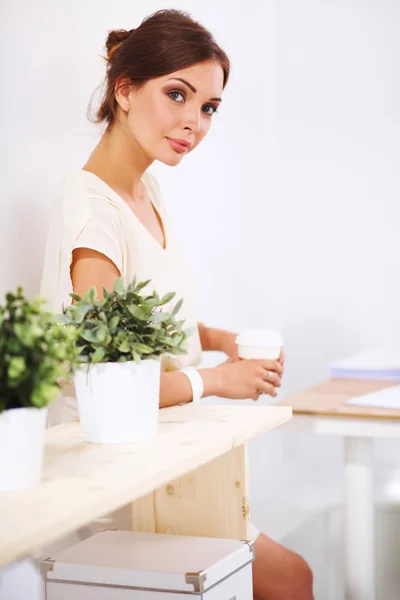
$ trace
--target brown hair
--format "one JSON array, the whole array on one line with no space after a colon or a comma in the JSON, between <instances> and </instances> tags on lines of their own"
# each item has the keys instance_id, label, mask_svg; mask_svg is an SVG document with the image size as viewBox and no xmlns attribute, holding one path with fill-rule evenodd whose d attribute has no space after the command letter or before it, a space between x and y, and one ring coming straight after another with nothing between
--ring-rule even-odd
<instances>
[{"instance_id":1,"label":"brown hair","mask_svg":"<svg viewBox=\"0 0 400 600\"><path fill-rule=\"evenodd\" d=\"M224 73L224 88L228 80L230 68L229 59L225 53L218 45L209 31L200 24L192 19L190 15L181 11L171 9L159 11L144 19L138 28L129 31L123 30L115 30L110 32L106 41L107 59L108 63L105 84L105 89L100 106L96 113L95 122L100 123L105 122L109 126L114 123L117 107L117 102L115 96L115 86L119 78L127 78L133 85L140 86L150 79L160 77L203 61L211 59L219 61Z\"/></svg>"}]
</instances>

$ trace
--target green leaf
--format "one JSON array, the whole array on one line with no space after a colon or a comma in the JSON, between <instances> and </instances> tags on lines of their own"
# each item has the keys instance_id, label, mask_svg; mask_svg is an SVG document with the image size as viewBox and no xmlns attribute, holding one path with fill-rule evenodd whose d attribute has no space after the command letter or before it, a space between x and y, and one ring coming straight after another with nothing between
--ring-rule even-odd
<instances>
[{"instance_id":1,"label":"green leaf","mask_svg":"<svg viewBox=\"0 0 400 600\"><path fill-rule=\"evenodd\" d=\"M46 407L52 400L54 400L59 390L57 385L44 382L41 382L33 392L31 395L31 400L32 404L38 408Z\"/></svg>"},{"instance_id":2,"label":"green leaf","mask_svg":"<svg viewBox=\"0 0 400 600\"><path fill-rule=\"evenodd\" d=\"M8 368L8 377L10 377L10 379L18 379L26 370L26 365L25 361L23 357L13 357L10 361Z\"/></svg>"},{"instance_id":3,"label":"green leaf","mask_svg":"<svg viewBox=\"0 0 400 600\"><path fill-rule=\"evenodd\" d=\"M75 304L75 309L74 313L73 318L76 323L82 323L87 314L91 309L92 307L93 306L85 301L81 301L83 302L76 305Z\"/></svg>"},{"instance_id":4,"label":"green leaf","mask_svg":"<svg viewBox=\"0 0 400 600\"><path fill-rule=\"evenodd\" d=\"M93 303L96 300L97 296L97 290L95 286L92 286L85 294L83 298L84 301L89 303Z\"/></svg>"},{"instance_id":5,"label":"green leaf","mask_svg":"<svg viewBox=\"0 0 400 600\"><path fill-rule=\"evenodd\" d=\"M172 312L172 317L175 317L181 308L181 307L183 303L183 298L178 301L178 302L175 306Z\"/></svg>"},{"instance_id":6,"label":"green leaf","mask_svg":"<svg viewBox=\"0 0 400 600\"><path fill-rule=\"evenodd\" d=\"M104 358L106 354L106 352L104 348L97 348L93 354L92 357L91 362L95 364L96 363L101 363Z\"/></svg>"},{"instance_id":7,"label":"green leaf","mask_svg":"<svg viewBox=\"0 0 400 600\"><path fill-rule=\"evenodd\" d=\"M105 342L106 338L107 338L108 330L106 327L100 325L92 330L95 334L96 342L101 343Z\"/></svg>"},{"instance_id":8,"label":"green leaf","mask_svg":"<svg viewBox=\"0 0 400 600\"><path fill-rule=\"evenodd\" d=\"M110 320L108 326L109 324L109 328L111 331L117 328L121 318L119 315L114 315Z\"/></svg>"},{"instance_id":9,"label":"green leaf","mask_svg":"<svg viewBox=\"0 0 400 600\"><path fill-rule=\"evenodd\" d=\"M136 287L134 289L135 293L137 293L145 287L151 282L151 279L148 280L143 282L142 282L136 285Z\"/></svg>"},{"instance_id":10,"label":"green leaf","mask_svg":"<svg viewBox=\"0 0 400 600\"><path fill-rule=\"evenodd\" d=\"M167 313L159 312L155 312L150 316L150 320L151 322L160 323L164 322L169 319L171 315L170 315Z\"/></svg>"},{"instance_id":11,"label":"green leaf","mask_svg":"<svg viewBox=\"0 0 400 600\"><path fill-rule=\"evenodd\" d=\"M97 336L97 328L94 328L90 329L86 329L82 330L80 334L82 338L88 342L95 343L99 342L98 341Z\"/></svg>"},{"instance_id":12,"label":"green leaf","mask_svg":"<svg viewBox=\"0 0 400 600\"><path fill-rule=\"evenodd\" d=\"M152 297L145 298L144 303L145 301L146 306L152 309L158 305L158 301L154 296L150 296Z\"/></svg>"},{"instance_id":13,"label":"green leaf","mask_svg":"<svg viewBox=\"0 0 400 600\"><path fill-rule=\"evenodd\" d=\"M28 347L32 345L33 341L32 337L30 333L30 327L28 323L16 323L14 326L14 331L17 337L22 344Z\"/></svg>"},{"instance_id":14,"label":"green leaf","mask_svg":"<svg viewBox=\"0 0 400 600\"><path fill-rule=\"evenodd\" d=\"M129 312L133 317L142 321L147 321L148 317L142 309L137 306L133 304L127 306L127 308Z\"/></svg>"},{"instance_id":15,"label":"green leaf","mask_svg":"<svg viewBox=\"0 0 400 600\"><path fill-rule=\"evenodd\" d=\"M61 315L56 315L56 317L57 323L62 324L66 324L70 323L70 319L68 315L66 314L59 314Z\"/></svg>"},{"instance_id":16,"label":"green leaf","mask_svg":"<svg viewBox=\"0 0 400 600\"><path fill-rule=\"evenodd\" d=\"M130 352L130 347L129 343L127 339L125 339L119 344L118 349L119 351L123 353L127 353Z\"/></svg>"},{"instance_id":17,"label":"green leaf","mask_svg":"<svg viewBox=\"0 0 400 600\"><path fill-rule=\"evenodd\" d=\"M132 352L132 357L135 362L135 363L139 364L141 362L141 358L139 354L137 352L133 351Z\"/></svg>"},{"instance_id":18,"label":"green leaf","mask_svg":"<svg viewBox=\"0 0 400 600\"><path fill-rule=\"evenodd\" d=\"M166 294L165 294L158 304L161 306L166 304L169 302L175 297L176 293L175 292L171 292Z\"/></svg>"},{"instance_id":19,"label":"green leaf","mask_svg":"<svg viewBox=\"0 0 400 600\"><path fill-rule=\"evenodd\" d=\"M136 284L137 279L135 275L133 279L129 284L127 290L129 292L133 292L135 290Z\"/></svg>"},{"instance_id":20,"label":"green leaf","mask_svg":"<svg viewBox=\"0 0 400 600\"><path fill-rule=\"evenodd\" d=\"M74 293L73 293L68 294L76 301L79 302L81 301L81 297L78 295Z\"/></svg>"},{"instance_id":21,"label":"green leaf","mask_svg":"<svg viewBox=\"0 0 400 600\"><path fill-rule=\"evenodd\" d=\"M125 288L124 279L123 277L120 277L116 279L116 280L113 287L113 291L118 294L121 294L125 292Z\"/></svg>"},{"instance_id":22,"label":"green leaf","mask_svg":"<svg viewBox=\"0 0 400 600\"><path fill-rule=\"evenodd\" d=\"M144 354L150 354L153 352L153 348L144 344L140 343L137 343L135 347L138 352Z\"/></svg>"}]
</instances>

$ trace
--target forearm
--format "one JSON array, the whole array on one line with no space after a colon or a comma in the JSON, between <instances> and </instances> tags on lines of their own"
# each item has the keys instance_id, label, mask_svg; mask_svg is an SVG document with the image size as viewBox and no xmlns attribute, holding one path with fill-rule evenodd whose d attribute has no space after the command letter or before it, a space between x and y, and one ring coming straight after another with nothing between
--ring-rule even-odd
<instances>
[{"instance_id":1,"label":"forearm","mask_svg":"<svg viewBox=\"0 0 400 600\"><path fill-rule=\"evenodd\" d=\"M225 340L230 336L232 336L232 333L226 330L208 327L202 323L198 323L199 334L201 343L202 351L225 351Z\"/></svg>"},{"instance_id":2,"label":"forearm","mask_svg":"<svg viewBox=\"0 0 400 600\"><path fill-rule=\"evenodd\" d=\"M178 371L174 372L166 372L161 374L160 391L160 408L163 408L185 403L189 403L192 399L192 388L188 377L183 373ZM211 368L207 369L199 369L198 371L203 380L204 388L203 398L205 397L219 394L219 373L217 368Z\"/></svg>"}]
</instances>

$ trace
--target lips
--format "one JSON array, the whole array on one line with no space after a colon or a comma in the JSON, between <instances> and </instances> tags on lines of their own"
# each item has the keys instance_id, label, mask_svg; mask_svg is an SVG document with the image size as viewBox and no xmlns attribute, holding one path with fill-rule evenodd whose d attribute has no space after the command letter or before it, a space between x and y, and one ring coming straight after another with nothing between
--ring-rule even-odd
<instances>
[{"instance_id":1,"label":"lips","mask_svg":"<svg viewBox=\"0 0 400 600\"><path fill-rule=\"evenodd\" d=\"M181 154L187 152L187 151L190 147L192 145L189 141L180 139L176 139L168 138L167 136L166 140L167 139L173 149L177 152Z\"/></svg>"}]
</instances>

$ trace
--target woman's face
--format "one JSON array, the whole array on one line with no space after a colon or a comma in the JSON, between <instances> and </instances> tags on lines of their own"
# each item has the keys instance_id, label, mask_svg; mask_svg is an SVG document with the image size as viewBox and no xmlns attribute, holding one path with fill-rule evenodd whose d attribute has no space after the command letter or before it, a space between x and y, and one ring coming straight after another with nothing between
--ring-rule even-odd
<instances>
[{"instance_id":1,"label":"woman's face","mask_svg":"<svg viewBox=\"0 0 400 600\"><path fill-rule=\"evenodd\" d=\"M128 109L125 113L129 130L150 159L157 160L171 166L178 165L184 156L193 150L203 140L211 125L214 114L220 104L223 88L223 69L217 60L208 60L162 77L150 80L138 89L130 85L129 93L126 97Z\"/></svg>"}]
</instances>

